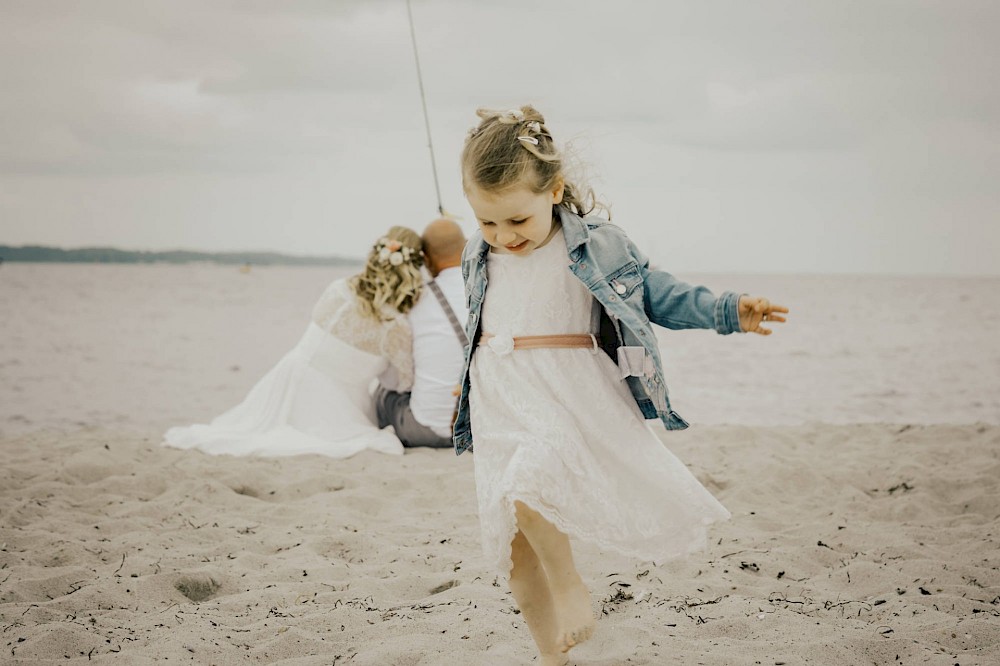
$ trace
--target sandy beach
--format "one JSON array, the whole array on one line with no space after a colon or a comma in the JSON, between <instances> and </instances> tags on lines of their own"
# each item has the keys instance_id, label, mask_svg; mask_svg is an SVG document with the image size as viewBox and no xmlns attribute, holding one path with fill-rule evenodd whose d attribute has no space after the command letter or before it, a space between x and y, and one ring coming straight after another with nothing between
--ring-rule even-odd
<instances>
[{"instance_id":1,"label":"sandy beach","mask_svg":"<svg viewBox=\"0 0 1000 666\"><path fill-rule=\"evenodd\" d=\"M103 663L462 665L531 664L535 651L509 593L481 561L471 455L413 449L401 457L366 452L343 461L307 456L278 459L214 457L160 446L166 427L206 420L239 399L302 333L311 304L334 274L319 268L254 269L247 275L218 266L6 265L0 267L0 424L0 664ZM793 308L791 324L770 340L665 331L661 337L673 403L694 427L661 437L734 515L715 529L706 552L663 564L622 560L577 543L578 565L590 589L598 623L595 638L572 652L572 664L832 665L891 664L989 666L1000 660L1000 278L684 276L712 286L766 294Z\"/></svg>"}]
</instances>

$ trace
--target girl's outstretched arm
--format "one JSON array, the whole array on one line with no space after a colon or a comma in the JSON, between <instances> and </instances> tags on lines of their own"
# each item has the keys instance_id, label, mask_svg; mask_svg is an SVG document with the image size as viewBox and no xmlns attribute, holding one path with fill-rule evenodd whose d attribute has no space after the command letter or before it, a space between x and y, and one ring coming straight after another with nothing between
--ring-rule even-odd
<instances>
[{"instance_id":1,"label":"girl's outstretched arm","mask_svg":"<svg viewBox=\"0 0 1000 666\"><path fill-rule=\"evenodd\" d=\"M722 335L741 331L738 306L741 296L734 292L725 292L717 298L707 287L690 285L664 271L651 269L648 258L628 239L629 251L637 261L643 282L644 308L647 316L652 323L671 329L713 329Z\"/></svg>"}]
</instances>

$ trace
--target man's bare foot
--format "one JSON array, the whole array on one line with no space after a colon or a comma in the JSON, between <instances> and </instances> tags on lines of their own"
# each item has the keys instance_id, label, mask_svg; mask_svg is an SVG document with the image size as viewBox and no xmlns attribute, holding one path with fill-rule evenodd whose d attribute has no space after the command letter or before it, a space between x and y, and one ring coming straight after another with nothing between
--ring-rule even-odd
<instances>
[{"instance_id":1,"label":"man's bare foot","mask_svg":"<svg viewBox=\"0 0 1000 666\"><path fill-rule=\"evenodd\" d=\"M566 653L572 648L589 639L593 634L596 624L592 613L589 592L582 580L578 578L577 583L573 585L566 591L553 592L553 598L558 619L558 627L556 639L556 643L562 653Z\"/></svg>"}]
</instances>

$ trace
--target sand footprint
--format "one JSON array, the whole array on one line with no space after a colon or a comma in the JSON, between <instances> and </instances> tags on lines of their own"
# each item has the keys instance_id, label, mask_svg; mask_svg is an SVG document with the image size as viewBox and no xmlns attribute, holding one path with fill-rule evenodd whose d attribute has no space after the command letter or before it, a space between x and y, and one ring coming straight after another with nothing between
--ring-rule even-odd
<instances>
[{"instance_id":1,"label":"sand footprint","mask_svg":"<svg viewBox=\"0 0 1000 666\"><path fill-rule=\"evenodd\" d=\"M215 596L218 591L223 585L210 575L187 575L181 577L174 583L174 587L182 594L193 602L197 603L208 600Z\"/></svg>"}]
</instances>

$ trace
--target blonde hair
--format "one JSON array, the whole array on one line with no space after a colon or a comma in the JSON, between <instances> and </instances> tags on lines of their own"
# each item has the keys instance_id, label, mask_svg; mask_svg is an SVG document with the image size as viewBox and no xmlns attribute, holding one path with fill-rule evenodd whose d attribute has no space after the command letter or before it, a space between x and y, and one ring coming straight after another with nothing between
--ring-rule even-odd
<instances>
[{"instance_id":1,"label":"blonde hair","mask_svg":"<svg viewBox=\"0 0 1000 666\"><path fill-rule=\"evenodd\" d=\"M383 307L388 306L405 315L420 298L423 284L420 268L423 264L422 245L420 236L414 230L400 226L394 226L382 237L378 239L369 252L365 267L362 272L350 279L350 286L357 296L361 310L366 315L382 321L393 318L383 312Z\"/></svg>"},{"instance_id":2,"label":"blonde hair","mask_svg":"<svg viewBox=\"0 0 1000 666\"><path fill-rule=\"evenodd\" d=\"M536 194L555 190L560 180L564 183L563 199L559 205L580 216L585 216L598 209L611 213L606 206L597 200L591 188L567 181L564 156L556 147L542 114L532 106L526 105L514 110L504 111L480 109L476 112L481 121L468 135L462 152L461 161L464 186L474 185L488 192L498 193L523 182Z\"/></svg>"}]
</instances>

